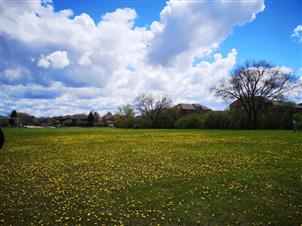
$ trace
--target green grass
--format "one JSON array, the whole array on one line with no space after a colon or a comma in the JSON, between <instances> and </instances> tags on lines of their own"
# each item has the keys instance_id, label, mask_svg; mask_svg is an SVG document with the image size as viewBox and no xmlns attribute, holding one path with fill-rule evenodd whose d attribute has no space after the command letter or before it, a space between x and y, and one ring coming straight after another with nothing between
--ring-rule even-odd
<instances>
[{"instance_id":1,"label":"green grass","mask_svg":"<svg viewBox=\"0 0 302 226\"><path fill-rule=\"evenodd\" d=\"M86 128L63 128L61 129L20 129L18 136L15 129L5 129L6 141L5 147L1 151L0 178L1 190L0 194L1 202L0 220L3 225L60 225L64 224L69 225L115 225L231 225L300 225L302 221L302 185L301 181L302 169L302 133L295 133L291 131L240 131L206 130L133 130Z\"/></svg>"}]
</instances>

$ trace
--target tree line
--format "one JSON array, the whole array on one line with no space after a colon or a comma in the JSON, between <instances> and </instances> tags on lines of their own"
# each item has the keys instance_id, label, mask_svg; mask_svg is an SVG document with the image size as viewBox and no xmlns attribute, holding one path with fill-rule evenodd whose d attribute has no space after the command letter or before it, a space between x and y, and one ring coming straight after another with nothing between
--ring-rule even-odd
<instances>
[{"instance_id":1,"label":"tree line","mask_svg":"<svg viewBox=\"0 0 302 226\"><path fill-rule=\"evenodd\" d=\"M297 78L289 71L271 64L265 61L248 61L243 64L236 66L226 81L222 81L210 89L216 96L221 97L230 103L232 100L235 106L226 111L215 112L215 111L191 114L178 118L174 108L170 108L171 100L166 96L156 97L144 94L137 97L134 102L134 108L129 105L126 105L119 108L117 125L121 127L135 127L135 125L145 128L188 128L223 129L291 129L294 127L297 129L302 129L302 104L299 105L286 101L286 97L292 91L296 89L301 91L302 87L297 82ZM140 117L135 122L134 113L135 108L140 114Z\"/></svg>"}]
</instances>

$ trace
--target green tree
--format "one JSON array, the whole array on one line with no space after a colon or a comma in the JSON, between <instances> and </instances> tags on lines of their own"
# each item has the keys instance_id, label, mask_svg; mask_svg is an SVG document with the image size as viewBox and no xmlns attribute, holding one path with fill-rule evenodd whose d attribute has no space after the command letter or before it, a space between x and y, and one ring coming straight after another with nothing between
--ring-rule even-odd
<instances>
[{"instance_id":1,"label":"green tree","mask_svg":"<svg viewBox=\"0 0 302 226\"><path fill-rule=\"evenodd\" d=\"M115 116L116 122L116 127L125 128L132 128L134 125L134 117L135 115L133 107L129 104L125 104L127 105L123 105L119 107L118 106L118 111Z\"/></svg>"}]
</instances>

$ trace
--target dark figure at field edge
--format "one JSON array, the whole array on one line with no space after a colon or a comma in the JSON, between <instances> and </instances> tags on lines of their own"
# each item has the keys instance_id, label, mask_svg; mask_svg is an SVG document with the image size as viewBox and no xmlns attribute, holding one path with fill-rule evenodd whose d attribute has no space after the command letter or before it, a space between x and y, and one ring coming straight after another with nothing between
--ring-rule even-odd
<instances>
[{"instance_id":1,"label":"dark figure at field edge","mask_svg":"<svg viewBox=\"0 0 302 226\"><path fill-rule=\"evenodd\" d=\"M5 140L4 134L1 128L0 129L0 148L1 150L4 144L4 138Z\"/></svg>"}]
</instances>

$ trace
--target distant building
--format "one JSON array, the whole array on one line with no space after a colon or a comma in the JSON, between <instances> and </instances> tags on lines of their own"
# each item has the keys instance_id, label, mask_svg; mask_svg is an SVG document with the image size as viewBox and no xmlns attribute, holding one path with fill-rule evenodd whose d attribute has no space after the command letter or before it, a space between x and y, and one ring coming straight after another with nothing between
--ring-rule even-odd
<instances>
[{"instance_id":1,"label":"distant building","mask_svg":"<svg viewBox=\"0 0 302 226\"><path fill-rule=\"evenodd\" d=\"M301 102L300 104L295 104L294 102L278 101L274 101L273 104L273 106L286 107L292 108L295 112L302 112L302 106Z\"/></svg>"},{"instance_id":2,"label":"distant building","mask_svg":"<svg viewBox=\"0 0 302 226\"><path fill-rule=\"evenodd\" d=\"M0 115L0 127L5 127L9 126L9 118L6 116L4 116Z\"/></svg>"},{"instance_id":3,"label":"distant building","mask_svg":"<svg viewBox=\"0 0 302 226\"><path fill-rule=\"evenodd\" d=\"M302 105L300 104L295 104L294 102L280 101L274 101L272 102L264 99L258 96L256 98L255 96L256 102L254 103L259 104L261 104L265 106L265 108L276 107L287 107L292 109L296 112L298 112L302 111ZM235 100L229 105L230 109L230 110L234 110L239 109L242 107L242 104L240 100Z\"/></svg>"},{"instance_id":4,"label":"distant building","mask_svg":"<svg viewBox=\"0 0 302 226\"><path fill-rule=\"evenodd\" d=\"M175 118L179 118L184 116L187 115L194 113L204 113L212 110L204 105L198 104L181 103L176 105L171 109L175 111L177 117Z\"/></svg>"},{"instance_id":5,"label":"distant building","mask_svg":"<svg viewBox=\"0 0 302 226\"><path fill-rule=\"evenodd\" d=\"M114 127L115 123L115 119L114 115L110 112L108 112L108 113L104 115L102 119L103 119L103 121L104 125L110 127Z\"/></svg>"},{"instance_id":6,"label":"distant building","mask_svg":"<svg viewBox=\"0 0 302 226\"><path fill-rule=\"evenodd\" d=\"M73 126L74 124L73 125L73 120L70 118L65 118L67 119L63 119L60 123L61 126Z\"/></svg>"},{"instance_id":7,"label":"distant building","mask_svg":"<svg viewBox=\"0 0 302 226\"><path fill-rule=\"evenodd\" d=\"M265 106L267 107L272 105L273 104L269 101L259 96L255 96L257 97L253 97L255 98L255 102L256 104L260 104ZM230 110L237 110L241 108L242 107L242 103L241 100L238 99L234 101L229 105Z\"/></svg>"},{"instance_id":8,"label":"distant building","mask_svg":"<svg viewBox=\"0 0 302 226\"><path fill-rule=\"evenodd\" d=\"M88 116L85 114L77 114L75 115L68 115L64 116L56 117L53 118L53 121L55 121L54 125L57 126L87 126L88 124Z\"/></svg>"}]
</instances>

